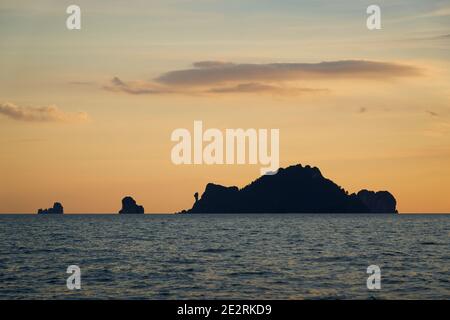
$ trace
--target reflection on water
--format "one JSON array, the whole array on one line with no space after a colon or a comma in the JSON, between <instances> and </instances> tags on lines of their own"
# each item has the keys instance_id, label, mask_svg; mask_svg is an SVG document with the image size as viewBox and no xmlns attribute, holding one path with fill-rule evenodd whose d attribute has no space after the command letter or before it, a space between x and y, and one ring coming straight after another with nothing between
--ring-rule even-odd
<instances>
[{"instance_id":1,"label":"reflection on water","mask_svg":"<svg viewBox=\"0 0 450 320\"><path fill-rule=\"evenodd\" d=\"M39 216L0 215L0 299L70 299L87 298L146 299L225 299L230 298L253 299L411 299L450 299L449 271L450 253L450 216L345 215L167 215L123 216L115 215ZM71 291L66 288L66 268L73 264L81 266L81 291ZM373 264L381 266L381 291L369 291L366 286L366 268Z\"/></svg>"}]
</instances>

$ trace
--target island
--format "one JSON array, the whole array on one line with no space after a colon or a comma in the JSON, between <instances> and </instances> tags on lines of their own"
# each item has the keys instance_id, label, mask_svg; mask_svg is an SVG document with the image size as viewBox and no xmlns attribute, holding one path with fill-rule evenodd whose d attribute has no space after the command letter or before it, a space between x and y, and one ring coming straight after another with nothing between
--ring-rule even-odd
<instances>
[{"instance_id":1,"label":"island","mask_svg":"<svg viewBox=\"0 0 450 320\"><path fill-rule=\"evenodd\" d=\"M119 210L119 214L144 214L144 207L140 205L137 205L136 201L130 196L127 196L122 199L122 207L120 211Z\"/></svg>"},{"instance_id":2,"label":"island","mask_svg":"<svg viewBox=\"0 0 450 320\"><path fill-rule=\"evenodd\" d=\"M42 209L43 208L38 209L37 214L62 214L64 213L64 209L61 203L59 202L55 202L52 208Z\"/></svg>"},{"instance_id":3,"label":"island","mask_svg":"<svg viewBox=\"0 0 450 320\"><path fill-rule=\"evenodd\" d=\"M350 194L344 189L332 181L324 177L318 167L304 166L299 164L279 169L275 174L262 176L241 189L235 186L228 187L211 183L208 183L203 194L198 199L198 194L195 195L195 202L191 209L179 212L185 214L210 213L224 213L228 214L237 213L397 213L396 200L389 191L380 191L376 192L365 190Z\"/></svg>"}]
</instances>

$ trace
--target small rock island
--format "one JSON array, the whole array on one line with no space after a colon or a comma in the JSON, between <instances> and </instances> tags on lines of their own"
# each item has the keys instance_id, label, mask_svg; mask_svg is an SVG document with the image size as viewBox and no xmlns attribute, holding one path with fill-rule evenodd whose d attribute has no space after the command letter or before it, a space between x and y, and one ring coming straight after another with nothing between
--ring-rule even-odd
<instances>
[{"instance_id":1,"label":"small rock island","mask_svg":"<svg viewBox=\"0 0 450 320\"><path fill-rule=\"evenodd\" d=\"M140 205L137 205L136 201L130 196L127 196L122 199L122 207L120 211L119 210L119 214L144 214L144 207Z\"/></svg>"},{"instance_id":2,"label":"small rock island","mask_svg":"<svg viewBox=\"0 0 450 320\"><path fill-rule=\"evenodd\" d=\"M37 214L62 214L64 213L64 209L61 203L57 202L55 202L52 208L42 209L43 208L38 209Z\"/></svg>"},{"instance_id":3,"label":"small rock island","mask_svg":"<svg viewBox=\"0 0 450 320\"><path fill-rule=\"evenodd\" d=\"M207 213L397 213L396 200L390 192L386 191L375 192L366 190L362 190L357 193L350 194L344 189L322 175L318 167L304 166L299 164L284 168L280 168L275 175L265 175L260 177L240 190L237 186L227 187L211 183L207 184L206 188L200 199L195 194L195 203L191 209L180 212L184 214Z\"/></svg>"}]
</instances>

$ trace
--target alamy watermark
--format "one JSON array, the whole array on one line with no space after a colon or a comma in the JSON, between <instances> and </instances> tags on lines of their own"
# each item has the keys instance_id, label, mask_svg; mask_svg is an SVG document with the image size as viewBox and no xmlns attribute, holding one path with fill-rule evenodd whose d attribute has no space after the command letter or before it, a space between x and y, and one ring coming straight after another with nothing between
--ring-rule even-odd
<instances>
[{"instance_id":1,"label":"alamy watermark","mask_svg":"<svg viewBox=\"0 0 450 320\"><path fill-rule=\"evenodd\" d=\"M73 290L77 289L77 290L81 289L81 269L76 265L71 265L67 267L66 273L71 274L67 279L66 281L66 285L69 290Z\"/></svg>"},{"instance_id":2,"label":"alamy watermark","mask_svg":"<svg viewBox=\"0 0 450 320\"><path fill-rule=\"evenodd\" d=\"M367 7L366 13L369 15L366 21L366 25L369 30L380 30L381 28L381 10L380 6L376 5L371 5Z\"/></svg>"},{"instance_id":3,"label":"alamy watermark","mask_svg":"<svg viewBox=\"0 0 450 320\"><path fill-rule=\"evenodd\" d=\"M66 18L66 25L67 29L72 30L81 30L81 8L77 5L73 4L66 7L66 13L70 15ZM381 9L379 5L373 4L367 7L366 12L369 16L368 16L366 21L366 25L369 30L381 30Z\"/></svg>"},{"instance_id":4,"label":"alamy watermark","mask_svg":"<svg viewBox=\"0 0 450 320\"><path fill-rule=\"evenodd\" d=\"M67 29L72 30L80 30L81 28L81 8L77 5L71 5L67 7L66 12L69 15L66 20L66 25Z\"/></svg>"},{"instance_id":5,"label":"alamy watermark","mask_svg":"<svg viewBox=\"0 0 450 320\"><path fill-rule=\"evenodd\" d=\"M371 290L380 290L381 288L381 270L379 266L375 265L370 265L367 269L367 274L371 274L370 275L367 279L367 283L366 284L368 289Z\"/></svg>"},{"instance_id":6,"label":"alamy watermark","mask_svg":"<svg viewBox=\"0 0 450 320\"><path fill-rule=\"evenodd\" d=\"M259 164L264 166L260 168L261 175L270 174L275 174L279 167L279 129L227 129L223 132L215 128L211 128L204 130L202 121L194 121L192 134L187 128L179 128L174 130L171 135L171 141L178 143L172 148L171 157L172 162L177 165L184 164L189 165L193 164L197 165L204 164L210 165L217 164Z\"/></svg>"}]
</instances>

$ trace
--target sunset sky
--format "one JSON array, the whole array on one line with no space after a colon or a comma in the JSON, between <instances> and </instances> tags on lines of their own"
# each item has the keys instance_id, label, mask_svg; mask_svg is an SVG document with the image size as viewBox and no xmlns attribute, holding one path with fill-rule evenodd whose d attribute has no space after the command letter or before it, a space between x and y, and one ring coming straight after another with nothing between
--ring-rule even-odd
<instances>
[{"instance_id":1,"label":"sunset sky","mask_svg":"<svg viewBox=\"0 0 450 320\"><path fill-rule=\"evenodd\" d=\"M382 29L370 31L366 26L366 9L373 1L214 0L108 1L19 1L1 0L0 5L0 213L30 213L59 201L68 213L106 213L119 211L122 197L130 195L150 213L174 212L192 207L195 192L202 193L208 182L242 187L259 176L260 165L174 165L171 161L171 132L178 128L192 129L194 120L202 120L205 128L280 128L280 166L284 167L298 163L320 167L323 175L353 193L361 189L388 190L396 197L400 213L450 213L450 1L395 0L377 1L382 13ZM81 30L67 30L66 25L66 7L75 3L81 7Z\"/></svg>"}]
</instances>

